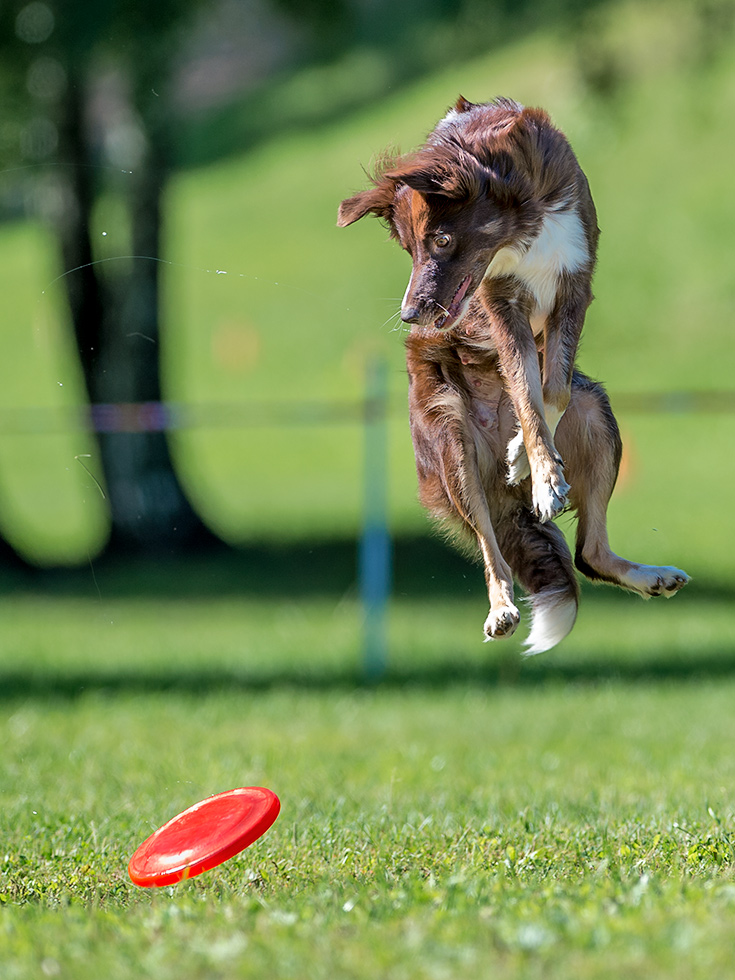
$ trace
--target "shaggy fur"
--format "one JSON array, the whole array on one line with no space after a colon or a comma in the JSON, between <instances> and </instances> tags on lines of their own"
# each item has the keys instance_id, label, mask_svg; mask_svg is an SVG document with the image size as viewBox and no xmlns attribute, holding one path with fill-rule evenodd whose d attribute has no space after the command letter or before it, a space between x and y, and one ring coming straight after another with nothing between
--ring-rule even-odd
<instances>
[{"instance_id":1,"label":"shaggy fur","mask_svg":"<svg viewBox=\"0 0 735 980\"><path fill-rule=\"evenodd\" d=\"M572 629L577 610L578 588L569 549L552 520L568 503L578 514L576 566L591 579L610 582L645 595L672 595L689 580L680 569L633 564L613 554L607 542L606 509L617 476L621 451L619 431L603 388L575 370L574 361L591 289L598 234L595 212L587 182L567 142L542 111L526 109L507 99L475 106L461 97L414 155L382 161L370 188L341 203L338 225L345 226L371 212L386 220L393 236L413 257L413 269L400 314L412 327L406 342L411 426L422 503L433 514L456 521L476 539L484 562L490 605L484 633L488 640L512 634L521 619L513 598L513 575L529 593L533 622L526 650L532 654L552 647Z\"/></svg>"}]
</instances>

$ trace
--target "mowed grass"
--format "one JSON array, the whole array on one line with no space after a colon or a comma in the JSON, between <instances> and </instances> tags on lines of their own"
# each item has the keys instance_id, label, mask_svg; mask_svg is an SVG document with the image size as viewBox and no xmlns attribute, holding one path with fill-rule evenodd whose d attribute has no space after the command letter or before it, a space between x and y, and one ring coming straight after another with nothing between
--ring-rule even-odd
<instances>
[{"instance_id":1,"label":"mowed grass","mask_svg":"<svg viewBox=\"0 0 735 980\"><path fill-rule=\"evenodd\" d=\"M96 689L69 699L18 697L3 701L0 716L4 749L0 763L0 944L4 976L123 977L423 978L473 976L723 978L730 975L732 922L735 906L734 681L502 685L469 683L461 678L442 687L418 681L375 689L333 684L147 693ZM280 795L283 813L264 839L222 867L180 886L150 891L137 889L127 879L126 864L138 843L175 812L212 793L239 785L268 785Z\"/></svg>"},{"instance_id":2,"label":"mowed grass","mask_svg":"<svg viewBox=\"0 0 735 980\"><path fill-rule=\"evenodd\" d=\"M18 592L0 606L0 738L0 950L4 977L126 977L421 978L475 976L713 978L730 976L732 916L735 912L734 626L729 602L683 594L670 602L646 602L605 592L585 593L579 624L568 641L547 656L521 661L517 642L481 644L482 593L469 581L466 596L397 598L390 613L388 673L378 687L362 683L360 609L352 596L243 599L237 597L125 598L103 569L76 598ZM282 798L282 815L265 837L242 855L191 882L158 891L139 890L127 879L126 864L138 844L174 813L210 794L239 785L268 785Z\"/></svg>"},{"instance_id":3,"label":"mowed grass","mask_svg":"<svg viewBox=\"0 0 735 980\"><path fill-rule=\"evenodd\" d=\"M90 577L88 598L16 593L0 601L0 689L5 697L74 696L88 690L129 690L216 691L234 684L266 691L283 683L308 689L325 685L350 686L364 682L363 611L352 588L342 596L227 596L216 598L98 597ZM527 608L521 603L522 623L514 638L485 644L482 626L488 610L480 568L468 566L466 579L443 595L441 580L429 594L396 595L388 608L386 683L450 684L457 681L537 683L550 679L612 677L696 677L711 672L726 674L735 667L735 619L728 591L715 595L692 586L672 600L644 600L604 588L584 588L577 622L569 638L544 656L522 660L522 643L528 627Z\"/></svg>"}]
</instances>

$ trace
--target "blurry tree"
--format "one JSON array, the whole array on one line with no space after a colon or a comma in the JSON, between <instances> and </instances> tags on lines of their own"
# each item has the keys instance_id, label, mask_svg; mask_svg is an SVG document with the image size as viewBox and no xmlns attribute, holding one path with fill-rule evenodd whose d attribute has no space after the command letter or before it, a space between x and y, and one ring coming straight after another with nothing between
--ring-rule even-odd
<instances>
[{"instance_id":1,"label":"blurry tree","mask_svg":"<svg viewBox=\"0 0 735 980\"><path fill-rule=\"evenodd\" d=\"M12 102L25 117L19 148L27 161L55 163L46 180L34 186L58 236L69 308L90 403L159 403L159 262L161 227L161 196L169 171L171 134L164 94L179 34L201 0L94 0L69 4L56 0L0 4L0 44L6 85L16 97ZM184 496L172 465L164 431L99 432L99 449L112 519L110 550L161 549L212 539ZM92 228L96 202L111 185L124 196L130 254L152 258L117 263L113 275L96 262ZM107 92L99 83L105 72Z\"/></svg>"},{"instance_id":2,"label":"blurry tree","mask_svg":"<svg viewBox=\"0 0 735 980\"><path fill-rule=\"evenodd\" d=\"M14 114L24 161L49 164L44 181L34 181L35 195L58 236L64 275L60 281L65 289L90 404L160 403L159 332L162 195L172 168L176 135L172 91L179 54L197 16L215 6L205 0L78 0L72 5L59 0L4 0L0 4L0 91L8 108L5 132L11 131ZM101 462L111 515L110 551L163 550L205 545L215 540L188 502L173 467L165 431L115 431L114 423L98 433ZM111 193L124 205L117 224L128 229L127 255L142 257L99 262L114 256L101 254L94 224L100 200ZM338 16L343 0L302 0L288 13L310 21L315 38L329 7Z\"/></svg>"}]
</instances>

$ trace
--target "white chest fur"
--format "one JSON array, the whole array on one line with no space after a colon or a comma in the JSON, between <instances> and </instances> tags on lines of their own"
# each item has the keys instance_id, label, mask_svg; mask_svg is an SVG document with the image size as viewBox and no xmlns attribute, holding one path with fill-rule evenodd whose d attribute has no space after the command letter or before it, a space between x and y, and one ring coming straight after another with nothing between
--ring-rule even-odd
<instances>
[{"instance_id":1,"label":"white chest fur","mask_svg":"<svg viewBox=\"0 0 735 980\"><path fill-rule=\"evenodd\" d=\"M493 258L485 274L489 278L512 275L524 283L536 298L536 313L544 315L552 311L557 292L559 276L564 272L576 272L590 259L583 226L576 209L548 211L542 221L540 231L527 249L523 250L510 246L502 248Z\"/></svg>"}]
</instances>

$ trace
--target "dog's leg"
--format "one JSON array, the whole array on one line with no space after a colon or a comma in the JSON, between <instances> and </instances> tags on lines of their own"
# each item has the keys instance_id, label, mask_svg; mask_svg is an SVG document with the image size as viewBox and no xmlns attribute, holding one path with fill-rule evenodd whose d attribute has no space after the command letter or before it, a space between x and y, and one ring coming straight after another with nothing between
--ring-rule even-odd
<instances>
[{"instance_id":1,"label":"dog's leg","mask_svg":"<svg viewBox=\"0 0 735 980\"><path fill-rule=\"evenodd\" d=\"M586 312L592 298L589 282L585 277L578 280L568 276L563 295L547 318L544 327L542 388L545 416L553 437L570 400L575 361Z\"/></svg>"},{"instance_id":2,"label":"dog's leg","mask_svg":"<svg viewBox=\"0 0 735 980\"><path fill-rule=\"evenodd\" d=\"M574 302L561 304L549 317L544 318L544 354L541 358L542 365L541 384L543 414L553 441L559 422L569 402L571 391L571 380L576 352L584 318L585 305ZM509 472L509 481L513 486L531 474L531 470L521 428L509 443L507 457Z\"/></svg>"},{"instance_id":3,"label":"dog's leg","mask_svg":"<svg viewBox=\"0 0 735 980\"><path fill-rule=\"evenodd\" d=\"M514 603L512 571L500 551L483 493L481 502L473 506L472 527L477 539L483 559L490 609L484 625L485 641L511 636L520 622L520 612Z\"/></svg>"},{"instance_id":4,"label":"dog's leg","mask_svg":"<svg viewBox=\"0 0 735 980\"><path fill-rule=\"evenodd\" d=\"M494 339L498 349L499 363L521 430L508 446L509 483L519 483L525 474L521 448L525 446L532 483L533 505L541 521L545 522L560 513L566 504L569 486L565 479L562 459L556 449L551 431L546 421L539 356L528 318L514 298L502 298L502 280L494 279L491 287L486 287L483 299L493 324Z\"/></svg>"},{"instance_id":5,"label":"dog's leg","mask_svg":"<svg viewBox=\"0 0 735 980\"><path fill-rule=\"evenodd\" d=\"M578 285L575 292L567 282L568 294L544 321L544 350L542 376L542 393L544 417L553 440L559 422L567 407L571 394L571 381L575 359L587 307L592 299L588 284ZM508 444L509 483L516 484L530 474L531 470L521 429Z\"/></svg>"},{"instance_id":6,"label":"dog's leg","mask_svg":"<svg viewBox=\"0 0 735 980\"><path fill-rule=\"evenodd\" d=\"M455 432L452 446L445 446L442 450L442 471L441 484L444 497L451 505L451 515L460 518L465 526L475 536L482 556L490 609L484 625L485 640L491 640L510 636L516 629L520 621L520 613L514 601L513 575L499 548L484 490L479 475L474 447L464 445L460 453L456 451L461 442L461 434ZM430 504L430 495L426 492L428 488L420 485L420 495L424 504Z\"/></svg>"},{"instance_id":7,"label":"dog's leg","mask_svg":"<svg viewBox=\"0 0 735 980\"><path fill-rule=\"evenodd\" d=\"M673 566L654 566L635 563L619 557L610 549L606 521L607 507L617 476L622 449L618 427L603 387L576 373L571 400L557 431L557 443L564 456L571 483L570 502L578 517L575 563L578 569L593 581L606 582L637 593L646 598L660 595L671 597L688 582L689 578L685 572Z\"/></svg>"},{"instance_id":8,"label":"dog's leg","mask_svg":"<svg viewBox=\"0 0 735 980\"><path fill-rule=\"evenodd\" d=\"M437 374L436 366L415 352L410 340L407 347L411 433L414 446L421 504L435 516L460 521L476 539L482 556L490 608L484 627L485 638L489 640L512 635L520 621L520 614L515 604L512 572L499 549L478 465L477 451L468 432L467 405L457 389L444 383Z\"/></svg>"}]
</instances>

